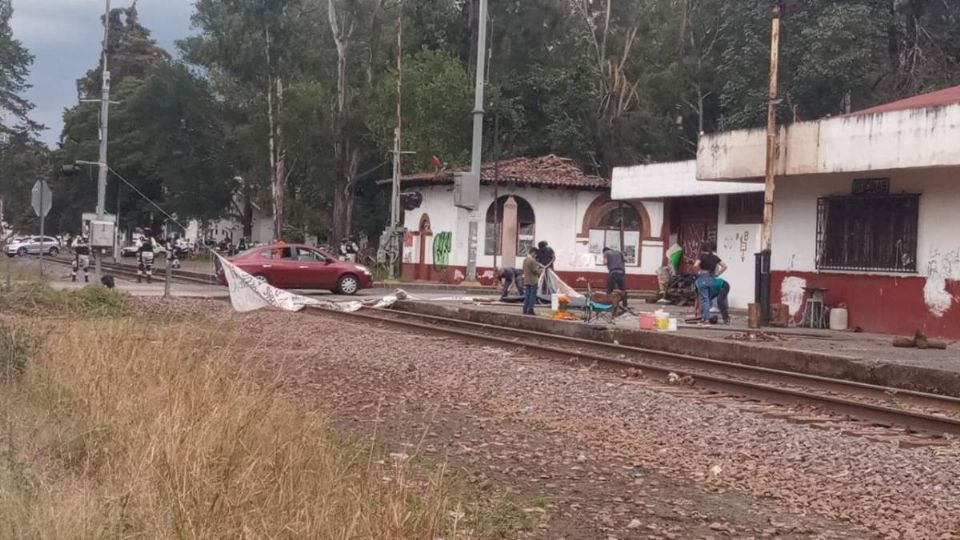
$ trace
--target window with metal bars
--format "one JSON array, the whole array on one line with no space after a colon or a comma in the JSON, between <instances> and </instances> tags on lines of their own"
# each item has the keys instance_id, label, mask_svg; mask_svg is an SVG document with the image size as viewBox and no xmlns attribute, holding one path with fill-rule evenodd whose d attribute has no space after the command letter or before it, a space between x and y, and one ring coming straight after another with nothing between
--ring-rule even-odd
<instances>
[{"instance_id":1,"label":"window with metal bars","mask_svg":"<svg viewBox=\"0 0 960 540\"><path fill-rule=\"evenodd\" d=\"M893 195L873 195L831 196L818 199L817 242L817 268L821 270L840 270L915 273L917 269L917 231L920 194L897 194Z\"/></svg>"}]
</instances>

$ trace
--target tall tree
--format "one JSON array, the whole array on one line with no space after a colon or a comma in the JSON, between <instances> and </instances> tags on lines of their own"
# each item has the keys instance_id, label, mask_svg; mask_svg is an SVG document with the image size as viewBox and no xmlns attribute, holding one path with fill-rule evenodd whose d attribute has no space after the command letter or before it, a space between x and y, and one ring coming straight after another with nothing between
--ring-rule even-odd
<instances>
[{"instance_id":1,"label":"tall tree","mask_svg":"<svg viewBox=\"0 0 960 540\"><path fill-rule=\"evenodd\" d=\"M43 127L29 119L28 115L35 106L22 95L30 86L27 81L30 67L33 61L33 57L18 39L14 38L10 23L13 13L11 0L0 0L0 130L7 133L14 131L25 130L35 134ZM15 122L11 126L10 119Z\"/></svg>"},{"instance_id":2,"label":"tall tree","mask_svg":"<svg viewBox=\"0 0 960 540\"><path fill-rule=\"evenodd\" d=\"M263 143L267 149L267 167L274 220L274 237L281 238L284 233L284 211L291 169L287 164L289 146L281 120L284 114L285 89L298 75L304 57L303 40L313 36L310 14L314 11L302 0L240 0L229 2L214 0L200 0L196 3L193 21L201 34L183 41L181 46L188 60L211 71L214 81L243 88L245 94L258 97L263 114ZM254 115L249 123L257 123ZM251 115L257 114L247 108Z\"/></svg>"},{"instance_id":3,"label":"tall tree","mask_svg":"<svg viewBox=\"0 0 960 540\"><path fill-rule=\"evenodd\" d=\"M355 185L361 157L365 100L373 83L377 65L386 0L326 0L326 5L331 35L335 46L337 63L336 74L337 87L333 116L333 147L336 176L333 199L332 233L335 238L348 237L352 230Z\"/></svg>"}]
</instances>

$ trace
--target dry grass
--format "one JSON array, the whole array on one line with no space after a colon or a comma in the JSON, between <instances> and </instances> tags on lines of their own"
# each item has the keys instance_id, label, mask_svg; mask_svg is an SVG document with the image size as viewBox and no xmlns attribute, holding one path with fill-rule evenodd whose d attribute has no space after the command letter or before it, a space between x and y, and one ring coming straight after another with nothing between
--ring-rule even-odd
<instances>
[{"instance_id":1,"label":"dry grass","mask_svg":"<svg viewBox=\"0 0 960 540\"><path fill-rule=\"evenodd\" d=\"M41 274L39 263L36 259L10 258L4 254L0 256L0 285L6 285L8 277L11 283L26 282L37 282L44 281L59 267L52 263L45 263L44 267L45 271Z\"/></svg>"},{"instance_id":2,"label":"dry grass","mask_svg":"<svg viewBox=\"0 0 960 540\"><path fill-rule=\"evenodd\" d=\"M206 330L186 321L158 326L146 318L59 322L31 356L24 373L0 386L0 538L13 538L435 538L462 537L462 514L445 489L444 470L418 471L406 456L384 456L375 448L344 440L328 427L322 411L288 399L275 386L259 386L247 372L236 373L231 333L220 328Z\"/></svg>"}]
</instances>

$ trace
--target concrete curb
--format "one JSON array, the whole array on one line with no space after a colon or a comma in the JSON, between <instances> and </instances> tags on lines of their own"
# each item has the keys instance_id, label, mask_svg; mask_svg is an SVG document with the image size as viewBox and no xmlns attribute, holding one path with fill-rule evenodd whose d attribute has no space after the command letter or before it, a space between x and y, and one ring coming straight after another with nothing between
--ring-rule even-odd
<instances>
[{"instance_id":1,"label":"concrete curb","mask_svg":"<svg viewBox=\"0 0 960 540\"><path fill-rule=\"evenodd\" d=\"M413 301L400 301L393 307L398 310L555 334L564 336L610 342L668 352L700 356L712 359L861 382L871 384L960 397L960 373L930 368L897 364L849 356L830 354L754 344L609 327L531 317Z\"/></svg>"}]
</instances>

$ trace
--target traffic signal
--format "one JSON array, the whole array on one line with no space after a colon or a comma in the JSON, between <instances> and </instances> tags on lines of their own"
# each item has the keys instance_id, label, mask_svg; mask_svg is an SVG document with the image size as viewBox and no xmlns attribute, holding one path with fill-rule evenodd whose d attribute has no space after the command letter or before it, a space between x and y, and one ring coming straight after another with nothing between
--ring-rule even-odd
<instances>
[{"instance_id":1,"label":"traffic signal","mask_svg":"<svg viewBox=\"0 0 960 540\"><path fill-rule=\"evenodd\" d=\"M423 195L419 192L403 192L400 194L401 204L404 210L411 211L421 207L423 200Z\"/></svg>"}]
</instances>

